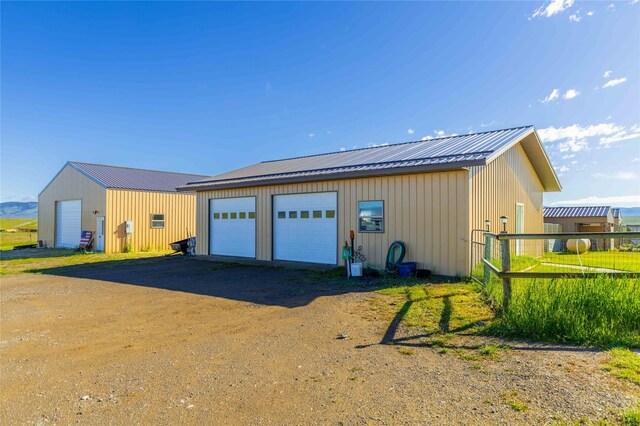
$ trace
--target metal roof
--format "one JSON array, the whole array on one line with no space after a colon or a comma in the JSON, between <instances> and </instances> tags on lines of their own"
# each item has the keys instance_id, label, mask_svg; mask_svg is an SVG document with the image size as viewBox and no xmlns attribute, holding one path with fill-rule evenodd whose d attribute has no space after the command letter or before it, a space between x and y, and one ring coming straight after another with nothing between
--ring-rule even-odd
<instances>
[{"instance_id":1,"label":"metal roof","mask_svg":"<svg viewBox=\"0 0 640 426\"><path fill-rule=\"evenodd\" d=\"M190 182L179 190L199 190L254 186L277 183L324 180L334 178L380 175L439 170L449 170L487 164L488 161L528 135L535 132L532 125L465 135L460 135L351 150L272 161L267 161L205 179ZM559 188L555 173L551 172Z\"/></svg>"},{"instance_id":2,"label":"metal roof","mask_svg":"<svg viewBox=\"0 0 640 426\"><path fill-rule=\"evenodd\" d=\"M68 162L67 164L85 175L97 183L107 188L170 192L176 192L177 187L184 185L188 182L206 177L201 175L188 174L169 172L114 166L77 162Z\"/></svg>"},{"instance_id":3,"label":"metal roof","mask_svg":"<svg viewBox=\"0 0 640 426\"><path fill-rule=\"evenodd\" d=\"M607 217L611 209L611 206L577 206L575 207L544 207L543 212L543 217L546 218L579 217Z\"/></svg>"},{"instance_id":4,"label":"metal roof","mask_svg":"<svg viewBox=\"0 0 640 426\"><path fill-rule=\"evenodd\" d=\"M620 217L620 208L612 208L612 213L613 217L617 219L618 218Z\"/></svg>"}]
</instances>

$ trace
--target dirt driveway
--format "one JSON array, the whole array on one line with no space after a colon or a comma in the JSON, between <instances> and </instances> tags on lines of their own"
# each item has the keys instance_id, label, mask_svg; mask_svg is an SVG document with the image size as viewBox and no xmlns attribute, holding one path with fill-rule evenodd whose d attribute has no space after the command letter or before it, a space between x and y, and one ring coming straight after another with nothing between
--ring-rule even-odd
<instances>
[{"instance_id":1,"label":"dirt driveway","mask_svg":"<svg viewBox=\"0 0 640 426\"><path fill-rule=\"evenodd\" d=\"M613 419L620 409L633 403L637 388L614 379L601 370L602 354L595 351L511 343L513 347L497 360L476 364L433 348L417 347L409 351L395 345L378 344L389 331L389 321L372 315L372 300L383 297L366 289L309 282L301 271L255 267L239 267L186 258L162 258L124 265L97 264L59 268L44 274L3 275L1 282L0 400L1 424L45 423L130 424L165 424L188 423L211 424L408 424L412 423L487 424L543 424L555 419ZM346 339L336 339L341 332L350 336ZM410 330L397 330L398 334L415 332Z\"/></svg>"}]
</instances>

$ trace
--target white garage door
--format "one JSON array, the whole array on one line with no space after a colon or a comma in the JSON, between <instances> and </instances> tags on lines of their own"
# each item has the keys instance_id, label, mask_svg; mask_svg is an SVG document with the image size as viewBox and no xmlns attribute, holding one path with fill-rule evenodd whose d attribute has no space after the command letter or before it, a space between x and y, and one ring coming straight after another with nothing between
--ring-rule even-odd
<instances>
[{"instance_id":1,"label":"white garage door","mask_svg":"<svg viewBox=\"0 0 640 426\"><path fill-rule=\"evenodd\" d=\"M274 205L273 218L274 223L273 236L274 259L329 264L336 264L337 260L337 196L336 192L324 193L285 195L274 196Z\"/></svg>"},{"instance_id":2,"label":"white garage door","mask_svg":"<svg viewBox=\"0 0 640 426\"><path fill-rule=\"evenodd\" d=\"M81 235L81 200L70 200L66 201L58 201L56 204L56 231L55 246L65 248L76 248L79 246Z\"/></svg>"},{"instance_id":3,"label":"white garage door","mask_svg":"<svg viewBox=\"0 0 640 426\"><path fill-rule=\"evenodd\" d=\"M256 258L256 253L256 223L255 197L242 197L240 198L216 199L210 200L210 254L217 255L247 257Z\"/></svg>"}]
</instances>

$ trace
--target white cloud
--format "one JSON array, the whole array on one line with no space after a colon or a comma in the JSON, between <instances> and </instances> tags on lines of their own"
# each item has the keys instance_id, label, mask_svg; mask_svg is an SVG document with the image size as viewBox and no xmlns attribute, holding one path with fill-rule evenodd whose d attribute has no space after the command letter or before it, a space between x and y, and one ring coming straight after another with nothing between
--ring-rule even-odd
<instances>
[{"instance_id":1,"label":"white cloud","mask_svg":"<svg viewBox=\"0 0 640 426\"><path fill-rule=\"evenodd\" d=\"M415 130L411 128L410 127L407 131L407 132L409 135L413 135L415 132Z\"/></svg>"},{"instance_id":2,"label":"white cloud","mask_svg":"<svg viewBox=\"0 0 640 426\"><path fill-rule=\"evenodd\" d=\"M551 0L546 6L544 5L535 11L531 17L531 18L542 17L550 17L559 13L561 13L572 6L575 0Z\"/></svg>"},{"instance_id":3,"label":"white cloud","mask_svg":"<svg viewBox=\"0 0 640 426\"><path fill-rule=\"evenodd\" d=\"M612 3L608 5L608 9L611 11L615 11L616 9L616 8L615 4Z\"/></svg>"},{"instance_id":4,"label":"white cloud","mask_svg":"<svg viewBox=\"0 0 640 426\"><path fill-rule=\"evenodd\" d=\"M579 14L576 13L569 16L569 21L574 22L580 22L582 18L577 15Z\"/></svg>"},{"instance_id":5,"label":"white cloud","mask_svg":"<svg viewBox=\"0 0 640 426\"><path fill-rule=\"evenodd\" d=\"M569 100L574 98L577 97L580 93L578 90L574 89L568 89L563 96L564 99Z\"/></svg>"},{"instance_id":6,"label":"white cloud","mask_svg":"<svg viewBox=\"0 0 640 426\"><path fill-rule=\"evenodd\" d=\"M340 151L346 151L347 149L348 148L342 147L340 147Z\"/></svg>"},{"instance_id":7,"label":"white cloud","mask_svg":"<svg viewBox=\"0 0 640 426\"><path fill-rule=\"evenodd\" d=\"M603 85L602 88L607 88L616 86L623 83L627 81L627 79L626 77L622 77L624 78L614 79L610 80Z\"/></svg>"},{"instance_id":8,"label":"white cloud","mask_svg":"<svg viewBox=\"0 0 640 426\"><path fill-rule=\"evenodd\" d=\"M378 147L387 146L390 144L386 143L379 143L381 144L374 143L370 143L366 146L371 147Z\"/></svg>"},{"instance_id":9,"label":"white cloud","mask_svg":"<svg viewBox=\"0 0 640 426\"><path fill-rule=\"evenodd\" d=\"M578 199L553 202L550 205L568 205L566 206L575 205L605 205L626 206L631 207L640 205L640 194L636 195L622 196L598 197L594 196Z\"/></svg>"},{"instance_id":10,"label":"white cloud","mask_svg":"<svg viewBox=\"0 0 640 426\"><path fill-rule=\"evenodd\" d=\"M604 78L609 78L611 76L612 72L611 70L608 70L604 72L603 77Z\"/></svg>"},{"instance_id":11,"label":"white cloud","mask_svg":"<svg viewBox=\"0 0 640 426\"><path fill-rule=\"evenodd\" d=\"M569 140L558 145L560 152L579 152L585 150L589 150L588 142L585 140Z\"/></svg>"},{"instance_id":12,"label":"white cloud","mask_svg":"<svg viewBox=\"0 0 640 426\"><path fill-rule=\"evenodd\" d=\"M434 139L432 136L428 135L423 137L420 139L423 141Z\"/></svg>"},{"instance_id":13,"label":"white cloud","mask_svg":"<svg viewBox=\"0 0 640 426\"><path fill-rule=\"evenodd\" d=\"M433 132L439 137L441 137L445 136L445 131L443 130L437 130Z\"/></svg>"},{"instance_id":14,"label":"white cloud","mask_svg":"<svg viewBox=\"0 0 640 426\"><path fill-rule=\"evenodd\" d=\"M560 166L555 170L559 173L565 173L569 171L571 169L568 166L564 165Z\"/></svg>"},{"instance_id":15,"label":"white cloud","mask_svg":"<svg viewBox=\"0 0 640 426\"><path fill-rule=\"evenodd\" d=\"M539 102L543 103L547 103L550 102L559 98L560 94L559 90L554 88L550 94Z\"/></svg>"},{"instance_id":16,"label":"white cloud","mask_svg":"<svg viewBox=\"0 0 640 426\"><path fill-rule=\"evenodd\" d=\"M315 133L310 133L309 132L308 137L311 138L315 137Z\"/></svg>"},{"instance_id":17,"label":"white cloud","mask_svg":"<svg viewBox=\"0 0 640 426\"><path fill-rule=\"evenodd\" d=\"M543 142L548 143L565 140L577 140L599 136L610 136L624 130L624 126L620 126L612 123L599 123L601 124L590 125L585 127L575 124L569 126L556 128L552 126L547 128L539 129L538 133Z\"/></svg>"},{"instance_id":18,"label":"white cloud","mask_svg":"<svg viewBox=\"0 0 640 426\"><path fill-rule=\"evenodd\" d=\"M595 12L591 10L592 11L589 11L585 14L588 16L594 16L595 14Z\"/></svg>"},{"instance_id":19,"label":"white cloud","mask_svg":"<svg viewBox=\"0 0 640 426\"><path fill-rule=\"evenodd\" d=\"M605 137L601 137L599 141L599 145L606 147L614 143L633 139L640 138L640 126L635 125L628 129L623 128L619 131L611 136Z\"/></svg>"},{"instance_id":20,"label":"white cloud","mask_svg":"<svg viewBox=\"0 0 640 426\"><path fill-rule=\"evenodd\" d=\"M562 156L562 159L570 159L576 156L574 155L576 154L566 154Z\"/></svg>"},{"instance_id":21,"label":"white cloud","mask_svg":"<svg viewBox=\"0 0 640 426\"><path fill-rule=\"evenodd\" d=\"M607 179L622 180L636 180L640 178L637 173L630 171L619 171L614 173L595 173L593 176L597 178Z\"/></svg>"}]
</instances>

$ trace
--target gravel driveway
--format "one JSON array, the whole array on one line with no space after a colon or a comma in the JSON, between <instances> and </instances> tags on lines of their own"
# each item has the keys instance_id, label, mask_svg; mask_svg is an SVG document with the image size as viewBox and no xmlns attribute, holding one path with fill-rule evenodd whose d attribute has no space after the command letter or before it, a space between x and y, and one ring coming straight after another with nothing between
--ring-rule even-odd
<instances>
[{"instance_id":1,"label":"gravel driveway","mask_svg":"<svg viewBox=\"0 0 640 426\"><path fill-rule=\"evenodd\" d=\"M46 422L101 424L169 424L184 423L217 424L412 424L416 423L481 424L543 424L556 419L614 419L620 409L637 401L638 387L615 380L601 369L603 353L582 349L515 343L496 360L485 360L480 364L423 346L404 351L402 346L379 344L389 327L388 319L376 316L372 307L381 296L366 289L309 282L302 271L229 265L178 257L126 264L98 264L60 268L41 274L6 275L1 279L0 382L0 424L42 423ZM398 329L398 336L412 334L415 330ZM343 332L347 339L336 338Z\"/></svg>"}]
</instances>

